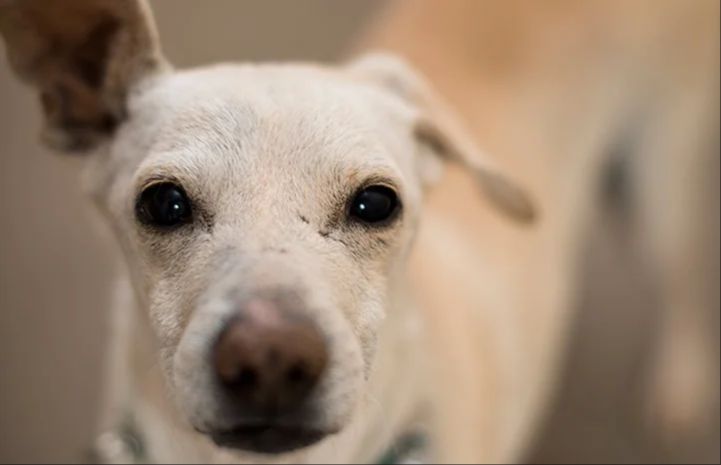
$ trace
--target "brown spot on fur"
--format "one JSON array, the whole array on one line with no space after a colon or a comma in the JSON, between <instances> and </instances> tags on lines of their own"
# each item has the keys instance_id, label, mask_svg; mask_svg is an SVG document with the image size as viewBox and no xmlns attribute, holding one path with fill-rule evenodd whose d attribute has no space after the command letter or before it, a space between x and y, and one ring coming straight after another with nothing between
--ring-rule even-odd
<instances>
[{"instance_id":1,"label":"brown spot on fur","mask_svg":"<svg viewBox=\"0 0 721 465\"><path fill-rule=\"evenodd\" d=\"M349 243L345 241L342 239L332 236L330 232L326 230L319 230L318 232L323 238L338 242L342 244L347 247L350 247Z\"/></svg>"}]
</instances>

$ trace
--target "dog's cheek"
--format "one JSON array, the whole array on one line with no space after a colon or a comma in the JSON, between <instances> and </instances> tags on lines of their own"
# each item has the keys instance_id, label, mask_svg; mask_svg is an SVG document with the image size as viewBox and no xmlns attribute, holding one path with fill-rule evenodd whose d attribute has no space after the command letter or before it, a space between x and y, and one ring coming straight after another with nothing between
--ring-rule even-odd
<instances>
[{"instance_id":1,"label":"dog's cheek","mask_svg":"<svg viewBox=\"0 0 721 465\"><path fill-rule=\"evenodd\" d=\"M208 260L207 243L202 237L194 237L187 247L193 252L175 253L170 257L165 257L158 262L159 257L152 250L144 249L140 251L146 292L149 297L150 319L162 347L176 347L195 312L198 302L209 282L209 268L213 264Z\"/></svg>"},{"instance_id":2,"label":"dog's cheek","mask_svg":"<svg viewBox=\"0 0 721 465\"><path fill-rule=\"evenodd\" d=\"M188 321L192 315L192 307L196 299L192 294L184 289L183 280L162 278L154 283L150 293L149 320L157 341L159 349L166 353L164 363L170 364L170 360L175 352L182 338Z\"/></svg>"},{"instance_id":3,"label":"dog's cheek","mask_svg":"<svg viewBox=\"0 0 721 465\"><path fill-rule=\"evenodd\" d=\"M175 286L170 282L161 279L153 283L150 293L150 306L149 310L151 323L158 339L161 341L168 341L180 331L180 326L177 315L177 298L173 289ZM162 345L167 347L167 344Z\"/></svg>"},{"instance_id":4,"label":"dog's cheek","mask_svg":"<svg viewBox=\"0 0 721 465\"><path fill-rule=\"evenodd\" d=\"M187 340L183 339L177 348L168 359L171 369L168 375L167 382L170 387L172 397L176 405L191 424L198 428L205 430L211 429L213 425L223 427L231 427L221 423L224 416L220 405L214 395L215 387L209 374L207 365L202 356L205 352L205 348L196 346L202 342L202 338L195 337Z\"/></svg>"},{"instance_id":5,"label":"dog's cheek","mask_svg":"<svg viewBox=\"0 0 721 465\"><path fill-rule=\"evenodd\" d=\"M328 335L328 342L330 346L331 359L330 368L316 394L315 401L319 422L331 430L339 430L345 427L351 420L363 398L362 394L365 384L366 372L361 345L355 330L348 321L337 313L334 315L328 312L317 319L324 333Z\"/></svg>"},{"instance_id":6,"label":"dog's cheek","mask_svg":"<svg viewBox=\"0 0 721 465\"><path fill-rule=\"evenodd\" d=\"M159 343L159 360L165 377L165 381L169 396L188 421L196 427L206 429L212 424L212 418L222 418L212 395L213 387L206 358L208 338L199 336L207 331L192 331L193 319L189 325L182 324L181 319L176 315L172 315L168 308L157 308L152 313L156 314L153 320L154 329Z\"/></svg>"},{"instance_id":7,"label":"dog's cheek","mask_svg":"<svg viewBox=\"0 0 721 465\"><path fill-rule=\"evenodd\" d=\"M352 336L346 343L352 343L358 347L364 371L367 376L370 371L377 344L378 334L386 313L386 276L377 270L361 269L348 267L349 271L339 276L333 284L336 294L334 298L342 318L346 321Z\"/></svg>"},{"instance_id":8,"label":"dog's cheek","mask_svg":"<svg viewBox=\"0 0 721 465\"><path fill-rule=\"evenodd\" d=\"M362 353L366 377L370 374L377 347L380 329L386 314L383 301L381 296L377 296L369 298L358 305L358 314L354 326L354 330Z\"/></svg>"}]
</instances>

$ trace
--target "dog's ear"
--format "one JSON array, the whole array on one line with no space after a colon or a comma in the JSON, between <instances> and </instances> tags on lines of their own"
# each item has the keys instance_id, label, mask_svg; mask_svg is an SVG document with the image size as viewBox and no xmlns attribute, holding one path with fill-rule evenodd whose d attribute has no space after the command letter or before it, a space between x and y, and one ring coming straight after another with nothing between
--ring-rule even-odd
<instances>
[{"instance_id":1,"label":"dog's ear","mask_svg":"<svg viewBox=\"0 0 721 465\"><path fill-rule=\"evenodd\" d=\"M454 114L421 77L403 60L391 54L385 53L372 53L361 57L350 63L349 68L353 74L391 92L411 107L414 116L412 136L417 140L419 149L418 168L422 180L427 183L431 182L429 173L436 171L431 166L443 160L457 163L472 175L492 204L510 217L522 223L531 223L536 219L537 213L534 203L526 191L496 169L479 150Z\"/></svg>"},{"instance_id":2,"label":"dog's ear","mask_svg":"<svg viewBox=\"0 0 721 465\"><path fill-rule=\"evenodd\" d=\"M158 44L156 29L148 6L143 0L0 0L0 32L4 39L9 62L20 78L36 87L45 116L43 138L48 145L61 151L82 151L92 148L110 134L125 115L127 95L142 79L167 68Z\"/></svg>"}]
</instances>

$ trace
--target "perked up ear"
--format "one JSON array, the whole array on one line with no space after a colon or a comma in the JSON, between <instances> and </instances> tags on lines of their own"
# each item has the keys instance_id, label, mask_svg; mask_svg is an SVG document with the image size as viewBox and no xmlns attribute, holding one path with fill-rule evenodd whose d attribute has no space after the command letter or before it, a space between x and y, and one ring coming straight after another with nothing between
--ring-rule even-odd
<instances>
[{"instance_id":1,"label":"perked up ear","mask_svg":"<svg viewBox=\"0 0 721 465\"><path fill-rule=\"evenodd\" d=\"M167 65L160 52L155 26L148 6L143 0L0 0L0 32L4 39L9 62L19 77L37 88L45 116L44 141L53 148L64 151L84 151L92 148L109 135L126 115L126 98L131 89L145 77L163 70Z\"/></svg>"},{"instance_id":2,"label":"perked up ear","mask_svg":"<svg viewBox=\"0 0 721 465\"><path fill-rule=\"evenodd\" d=\"M349 70L354 74L386 89L401 99L415 110L416 117L413 123L413 136L424 149L429 150L439 159L456 163L465 169L476 181L488 200L496 207L511 218L522 223L531 223L537 218L537 210L530 196L519 186L493 166L476 146L456 116L422 78L411 67L398 57L385 53L371 53L360 58L349 64ZM419 171L425 171L419 166Z\"/></svg>"}]
</instances>

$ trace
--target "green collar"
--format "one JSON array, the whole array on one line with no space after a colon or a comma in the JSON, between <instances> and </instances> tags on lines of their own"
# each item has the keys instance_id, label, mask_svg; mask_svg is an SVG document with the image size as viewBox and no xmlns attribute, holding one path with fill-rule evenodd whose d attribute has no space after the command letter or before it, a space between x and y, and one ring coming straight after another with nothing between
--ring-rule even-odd
<instances>
[{"instance_id":1,"label":"green collar","mask_svg":"<svg viewBox=\"0 0 721 465\"><path fill-rule=\"evenodd\" d=\"M427 439L426 435L419 431L415 431L404 434L394 443L389 448L379 459L376 464L380 465L401 464L420 464L425 462L427 458Z\"/></svg>"}]
</instances>

